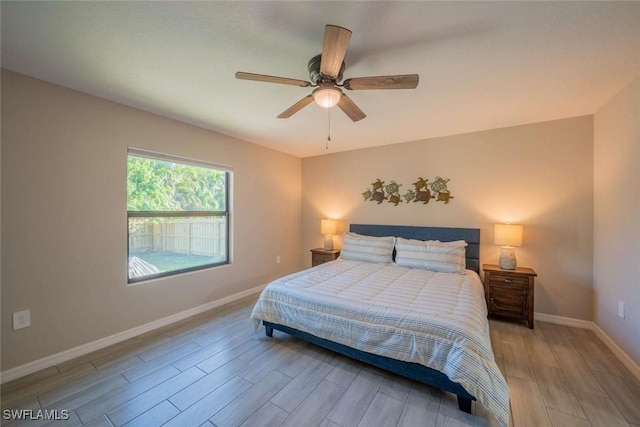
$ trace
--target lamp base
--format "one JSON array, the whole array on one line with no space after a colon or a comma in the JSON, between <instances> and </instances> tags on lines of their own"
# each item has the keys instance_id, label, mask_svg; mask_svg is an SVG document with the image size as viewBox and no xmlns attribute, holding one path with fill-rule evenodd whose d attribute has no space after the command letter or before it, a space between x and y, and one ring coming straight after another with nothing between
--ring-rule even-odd
<instances>
[{"instance_id":1,"label":"lamp base","mask_svg":"<svg viewBox=\"0 0 640 427\"><path fill-rule=\"evenodd\" d=\"M515 270L517 265L514 247L507 246L503 246L500 253L499 264L500 268L508 270Z\"/></svg>"},{"instance_id":2,"label":"lamp base","mask_svg":"<svg viewBox=\"0 0 640 427\"><path fill-rule=\"evenodd\" d=\"M327 250L333 250L334 246L333 243L333 239L332 235L325 235L324 245L324 249Z\"/></svg>"}]
</instances>

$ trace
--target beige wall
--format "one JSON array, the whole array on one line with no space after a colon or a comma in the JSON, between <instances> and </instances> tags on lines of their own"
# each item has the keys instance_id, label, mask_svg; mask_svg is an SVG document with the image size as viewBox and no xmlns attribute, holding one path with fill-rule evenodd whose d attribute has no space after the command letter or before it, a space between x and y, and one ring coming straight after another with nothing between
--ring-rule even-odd
<instances>
[{"instance_id":1,"label":"beige wall","mask_svg":"<svg viewBox=\"0 0 640 427\"><path fill-rule=\"evenodd\" d=\"M272 150L3 70L2 75L2 249L2 371L7 369L264 284L276 277L300 268L300 241L301 159ZM128 145L136 147L230 165L234 167L233 212L233 261L231 265L131 286L127 285L126 157ZM16 331L11 328L11 312L31 308L32 327ZM275 264L275 255L282 255L282 264Z\"/></svg>"},{"instance_id":2,"label":"beige wall","mask_svg":"<svg viewBox=\"0 0 640 427\"><path fill-rule=\"evenodd\" d=\"M594 123L594 315L595 323L625 351L636 363L640 365L640 76L631 83L595 114ZM618 301L625 301L627 316L623 319L618 317Z\"/></svg>"},{"instance_id":3,"label":"beige wall","mask_svg":"<svg viewBox=\"0 0 640 427\"><path fill-rule=\"evenodd\" d=\"M492 244L493 223L507 221L525 224L524 245L516 250L519 265L534 268L539 275L536 284L536 312L587 320L592 320L593 169L593 127L592 116L581 117L386 146L307 158L302 161L302 255L305 266L310 264L309 249L322 246L323 238L319 233L319 218L331 217L343 220L346 226L351 222L414 225L479 227L481 231L481 263L497 263L500 248ZM386 181L394 180L403 184L402 191L407 190L419 175L430 178L441 176L450 179L449 188L454 198L449 205L432 201L427 205L417 204L394 206L386 202L381 205L364 201L360 194L377 178Z\"/></svg>"}]
</instances>

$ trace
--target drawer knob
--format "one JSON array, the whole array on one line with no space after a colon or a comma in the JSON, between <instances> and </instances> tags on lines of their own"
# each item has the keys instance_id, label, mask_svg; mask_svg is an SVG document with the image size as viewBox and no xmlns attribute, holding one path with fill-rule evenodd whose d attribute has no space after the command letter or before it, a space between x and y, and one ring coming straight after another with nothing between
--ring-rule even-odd
<instances>
[{"instance_id":1,"label":"drawer knob","mask_svg":"<svg viewBox=\"0 0 640 427\"><path fill-rule=\"evenodd\" d=\"M506 279L505 278L504 283L508 284L512 283L512 280L510 279Z\"/></svg>"}]
</instances>

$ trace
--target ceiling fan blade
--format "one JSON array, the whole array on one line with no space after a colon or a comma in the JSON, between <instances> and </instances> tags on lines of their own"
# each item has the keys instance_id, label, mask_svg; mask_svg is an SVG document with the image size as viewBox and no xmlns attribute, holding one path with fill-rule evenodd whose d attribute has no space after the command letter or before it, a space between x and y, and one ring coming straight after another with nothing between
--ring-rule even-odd
<instances>
[{"instance_id":1,"label":"ceiling fan blade","mask_svg":"<svg viewBox=\"0 0 640 427\"><path fill-rule=\"evenodd\" d=\"M326 76L337 77L340 71L352 33L350 30L340 27L332 25L326 25L325 29L321 60L320 73Z\"/></svg>"},{"instance_id":2,"label":"ceiling fan blade","mask_svg":"<svg viewBox=\"0 0 640 427\"><path fill-rule=\"evenodd\" d=\"M258 74L242 72L236 72L235 77L239 79L257 81L272 83L284 84L297 86L304 87L311 86L311 83L307 81L289 78Z\"/></svg>"},{"instance_id":3,"label":"ceiling fan blade","mask_svg":"<svg viewBox=\"0 0 640 427\"><path fill-rule=\"evenodd\" d=\"M417 87L419 80L419 74L410 74L408 75L394 75L386 76L368 77L352 78L345 80L343 84L344 88L351 90L365 90L388 89L414 89Z\"/></svg>"},{"instance_id":4,"label":"ceiling fan blade","mask_svg":"<svg viewBox=\"0 0 640 427\"><path fill-rule=\"evenodd\" d=\"M278 118L288 118L290 117L312 102L314 101L312 95L308 95L301 99L279 115Z\"/></svg>"},{"instance_id":5,"label":"ceiling fan blade","mask_svg":"<svg viewBox=\"0 0 640 427\"><path fill-rule=\"evenodd\" d=\"M340 99L337 105L345 114L351 118L351 120L355 122L365 118L366 114L350 99L347 95L343 94Z\"/></svg>"}]
</instances>

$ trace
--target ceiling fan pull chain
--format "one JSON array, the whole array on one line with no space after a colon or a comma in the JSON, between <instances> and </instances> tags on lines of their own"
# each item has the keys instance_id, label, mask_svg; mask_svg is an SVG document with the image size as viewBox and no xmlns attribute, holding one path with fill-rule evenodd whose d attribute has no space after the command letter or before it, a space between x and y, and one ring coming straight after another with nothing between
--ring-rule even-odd
<instances>
[{"instance_id":1,"label":"ceiling fan pull chain","mask_svg":"<svg viewBox=\"0 0 640 427\"><path fill-rule=\"evenodd\" d=\"M329 150L328 149L328 145L331 140L330 133L330 123L331 125L330 116L331 108L328 108L327 110L328 114L327 127L327 139L325 149Z\"/></svg>"}]
</instances>

